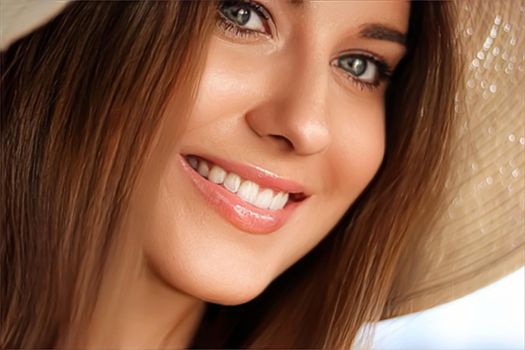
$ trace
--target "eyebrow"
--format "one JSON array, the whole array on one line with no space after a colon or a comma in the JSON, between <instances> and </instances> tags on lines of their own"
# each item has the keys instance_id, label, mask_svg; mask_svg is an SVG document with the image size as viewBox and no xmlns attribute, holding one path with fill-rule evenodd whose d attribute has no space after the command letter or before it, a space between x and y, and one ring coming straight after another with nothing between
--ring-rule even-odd
<instances>
[{"instance_id":1,"label":"eyebrow","mask_svg":"<svg viewBox=\"0 0 525 350\"><path fill-rule=\"evenodd\" d=\"M360 27L359 36L363 38L367 38L394 42L406 46L406 34L396 29L383 24L375 23L370 24L365 24ZM292 8L300 9L304 8L305 0L289 0L286 2L294 7Z\"/></svg>"},{"instance_id":2,"label":"eyebrow","mask_svg":"<svg viewBox=\"0 0 525 350\"><path fill-rule=\"evenodd\" d=\"M288 3L292 5L294 7L299 8L304 6L304 0L288 0Z\"/></svg>"},{"instance_id":3,"label":"eyebrow","mask_svg":"<svg viewBox=\"0 0 525 350\"><path fill-rule=\"evenodd\" d=\"M359 34L361 37L394 42L406 46L406 34L405 34L398 30L382 24L373 23L375 24L366 24L361 26Z\"/></svg>"}]
</instances>

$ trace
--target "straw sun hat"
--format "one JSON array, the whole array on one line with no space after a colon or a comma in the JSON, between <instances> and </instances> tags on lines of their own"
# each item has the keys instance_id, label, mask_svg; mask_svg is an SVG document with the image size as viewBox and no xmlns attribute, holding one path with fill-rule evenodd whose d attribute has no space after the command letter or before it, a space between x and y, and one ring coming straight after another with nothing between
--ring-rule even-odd
<instances>
[{"instance_id":1,"label":"straw sun hat","mask_svg":"<svg viewBox=\"0 0 525 350\"><path fill-rule=\"evenodd\" d=\"M422 310L458 298L497 280L525 265L525 0L508 0L490 1L457 1L459 18L456 35L461 43L458 48L466 59L465 73L461 91L456 100L456 111L462 125L455 154L455 165L448 187L450 195L448 208L442 212L434 231L415 249L412 257L407 261L395 283L389 310L385 311L385 318ZM0 50L6 50L10 44L48 21L62 10L71 0L1 0L1 31Z\"/></svg>"}]
</instances>

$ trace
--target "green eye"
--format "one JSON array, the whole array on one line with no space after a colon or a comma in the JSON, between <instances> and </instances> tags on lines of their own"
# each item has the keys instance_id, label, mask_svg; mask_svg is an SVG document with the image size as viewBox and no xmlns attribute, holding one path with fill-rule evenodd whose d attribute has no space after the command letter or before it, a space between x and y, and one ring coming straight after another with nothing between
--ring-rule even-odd
<instances>
[{"instance_id":1,"label":"green eye","mask_svg":"<svg viewBox=\"0 0 525 350\"><path fill-rule=\"evenodd\" d=\"M349 57L349 59L343 60L341 60L340 66L348 71L353 75L358 77L362 75L366 72L368 64L366 60L359 57Z\"/></svg>"},{"instance_id":2,"label":"green eye","mask_svg":"<svg viewBox=\"0 0 525 350\"><path fill-rule=\"evenodd\" d=\"M347 78L353 83L357 84L360 88L364 87L372 89L380 85L381 81L389 80L392 72L385 60L374 54L358 51L356 52L350 52L342 54L331 61L331 65L338 68L343 71Z\"/></svg>"},{"instance_id":3,"label":"green eye","mask_svg":"<svg viewBox=\"0 0 525 350\"><path fill-rule=\"evenodd\" d=\"M360 55L346 55L338 58L336 65L352 76L361 80L365 82L372 83L376 82L378 79L378 68L376 64L369 58L364 57Z\"/></svg>"},{"instance_id":4,"label":"green eye","mask_svg":"<svg viewBox=\"0 0 525 350\"><path fill-rule=\"evenodd\" d=\"M249 22L251 15L250 10L246 8L246 5L236 5L228 7L227 8L227 4L221 7L223 14L230 20L236 24L240 26L244 26L245 24Z\"/></svg>"},{"instance_id":5,"label":"green eye","mask_svg":"<svg viewBox=\"0 0 525 350\"><path fill-rule=\"evenodd\" d=\"M230 1L222 1L219 6L219 12L226 21L242 30L269 34L267 22L269 18L269 16L265 14L264 9L258 4L252 2L237 0L232 0Z\"/></svg>"}]
</instances>

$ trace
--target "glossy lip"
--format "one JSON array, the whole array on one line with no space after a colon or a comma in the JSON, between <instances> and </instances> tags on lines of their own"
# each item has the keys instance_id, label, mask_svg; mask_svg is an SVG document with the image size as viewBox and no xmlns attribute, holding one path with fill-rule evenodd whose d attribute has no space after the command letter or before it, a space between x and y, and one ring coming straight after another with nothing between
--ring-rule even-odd
<instances>
[{"instance_id":1,"label":"glossy lip","mask_svg":"<svg viewBox=\"0 0 525 350\"><path fill-rule=\"evenodd\" d=\"M269 234L281 228L298 206L305 201L296 202L292 201L288 201L284 208L280 210L267 210L258 208L242 200L236 195L229 191L221 185L215 184L209 181L203 177L190 166L183 155L179 155L181 166L188 175L199 191L214 210L239 229L246 232L256 234ZM251 171L246 172L249 167L241 165L241 171L251 176L252 179L245 177L228 165L238 166L239 164L235 164L221 160L215 162L216 158L195 156L209 161L222 167L227 171L234 172L245 179L256 182L262 186L288 192L291 189L302 189L302 186L287 180L272 176L271 173L263 172L264 176L252 180L254 175L261 174L261 169L251 168Z\"/></svg>"}]
</instances>

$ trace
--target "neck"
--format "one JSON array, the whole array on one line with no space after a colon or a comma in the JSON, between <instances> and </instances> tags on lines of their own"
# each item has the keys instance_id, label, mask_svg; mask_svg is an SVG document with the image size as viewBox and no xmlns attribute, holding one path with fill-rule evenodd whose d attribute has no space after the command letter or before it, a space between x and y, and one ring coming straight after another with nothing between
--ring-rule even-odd
<instances>
[{"instance_id":1,"label":"neck","mask_svg":"<svg viewBox=\"0 0 525 350\"><path fill-rule=\"evenodd\" d=\"M186 348L190 346L190 342L200 323L205 309L205 303L201 300L176 290L165 283L147 268L143 267L136 278L127 283L121 284L120 293L113 288L105 288L108 292L102 292L96 307L88 329L85 346L91 348Z\"/></svg>"}]
</instances>

